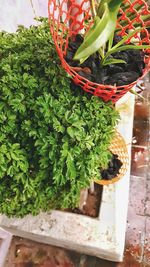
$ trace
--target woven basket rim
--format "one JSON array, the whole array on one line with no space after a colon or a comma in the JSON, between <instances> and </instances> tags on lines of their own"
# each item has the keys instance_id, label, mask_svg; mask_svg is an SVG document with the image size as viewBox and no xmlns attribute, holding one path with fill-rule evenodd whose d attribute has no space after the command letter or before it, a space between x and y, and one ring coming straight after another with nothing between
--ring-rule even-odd
<instances>
[{"instance_id":1,"label":"woven basket rim","mask_svg":"<svg viewBox=\"0 0 150 267\"><path fill-rule=\"evenodd\" d=\"M117 154L116 150L118 149L118 152L120 148L120 154L122 155L118 155L118 157L121 161L123 164L119 171L119 174L117 176L110 180L101 179L99 180L94 180L95 183L102 185L107 185L112 184L118 181L126 174L129 163L129 157L126 143L124 139L121 134L120 134L117 130L110 146L110 150L112 153ZM120 141L119 145L117 145L117 141Z\"/></svg>"}]
</instances>

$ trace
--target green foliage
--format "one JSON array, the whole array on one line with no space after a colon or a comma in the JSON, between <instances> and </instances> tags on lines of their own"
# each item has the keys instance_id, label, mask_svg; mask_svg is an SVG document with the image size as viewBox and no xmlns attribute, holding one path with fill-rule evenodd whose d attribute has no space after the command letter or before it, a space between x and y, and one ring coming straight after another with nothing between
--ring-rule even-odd
<instances>
[{"instance_id":1,"label":"green foliage","mask_svg":"<svg viewBox=\"0 0 150 267\"><path fill-rule=\"evenodd\" d=\"M99 178L99 168L106 167L110 156L109 147L118 118L118 114L111 103L105 103L99 98L89 95L78 88L70 89L70 79L60 66L50 34L47 20L43 20L39 26L31 26L28 30L21 25L16 33L10 34L4 32L0 33L0 52L1 58L0 67L0 213L4 213L10 216L23 216L29 213L36 214L41 210L49 210L52 208L61 208L74 207L77 205L81 188L88 187L92 178Z\"/></svg>"},{"instance_id":2,"label":"green foliage","mask_svg":"<svg viewBox=\"0 0 150 267\"><path fill-rule=\"evenodd\" d=\"M111 55L117 52L129 50L136 50L149 49L150 47L150 45L137 45L131 44L126 45L126 41L133 37L135 34L141 31L141 28L140 28L131 32L123 37L122 40L112 47L113 46L109 46L109 47L107 51L102 59L102 64L103 66L111 64L123 63L127 63L125 61L117 59L110 58Z\"/></svg>"},{"instance_id":3,"label":"green foliage","mask_svg":"<svg viewBox=\"0 0 150 267\"><path fill-rule=\"evenodd\" d=\"M125 36L123 38L118 44L112 47L113 41L119 9L123 1L121 0L101 0L99 4L97 9L95 8L95 4L94 0L91 0L91 6L93 17L93 21L94 21L93 25L86 34L83 42L77 50L74 57L74 60L78 60L82 63L90 56L94 54L94 53L98 51L102 60L101 62L102 66L111 65L109 64L114 64L127 63L123 60L117 59L112 58L111 55L119 51L124 51L130 49L150 49L150 45L136 45L134 44L126 45L126 41L133 37L136 33L141 32L143 28L139 24L133 23L135 27L137 27L134 31L130 32ZM149 19L149 15L143 16L142 17L144 21ZM127 9L126 5L121 7L125 10ZM139 11L141 7L137 7L137 11ZM131 14L131 20L132 18L132 12Z\"/></svg>"},{"instance_id":4,"label":"green foliage","mask_svg":"<svg viewBox=\"0 0 150 267\"><path fill-rule=\"evenodd\" d=\"M94 16L94 23L91 29L86 33L84 41L78 49L74 57L74 60L80 60L80 63L84 62L88 57L98 51L104 46L111 36L114 31L116 26L117 16L122 0L101 0L99 6L98 6L96 14L95 11L93 12L95 15ZM95 10L94 4L94 1L92 0L92 4L93 10ZM102 55L102 50L101 53Z\"/></svg>"}]
</instances>

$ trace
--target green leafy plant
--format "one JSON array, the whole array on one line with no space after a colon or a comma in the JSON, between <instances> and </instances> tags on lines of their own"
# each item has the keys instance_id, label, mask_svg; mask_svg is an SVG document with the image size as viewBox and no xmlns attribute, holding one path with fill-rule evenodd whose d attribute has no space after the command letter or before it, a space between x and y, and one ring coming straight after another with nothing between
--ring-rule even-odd
<instances>
[{"instance_id":1,"label":"green leafy plant","mask_svg":"<svg viewBox=\"0 0 150 267\"><path fill-rule=\"evenodd\" d=\"M20 25L16 33L10 34L3 32L0 33L0 53L1 57L0 68L0 213L4 213L10 216L23 216L29 213L36 214L41 210L45 211L54 208L65 208L74 207L78 205L80 190L88 186L92 178L99 178L99 169L106 167L111 156L109 148L119 116L112 103L105 103L99 98L84 93L77 87L73 90L70 88L71 84L70 79L62 69L53 44L50 34L47 20L41 20L38 26L31 26L28 30Z\"/></svg>"},{"instance_id":2,"label":"green leafy plant","mask_svg":"<svg viewBox=\"0 0 150 267\"><path fill-rule=\"evenodd\" d=\"M95 1L91 0L91 5L93 17L93 25L88 31L85 35L83 42L77 50L74 57L74 60L78 60L82 63L91 55L98 51L102 60L101 61L102 67L110 64L127 63L123 60L119 59L115 59L111 57L112 54L120 51L124 51L130 49L149 49L150 45L135 45L133 44L127 45L126 42L133 37L136 33L141 32L142 28L138 25L134 25L138 27L133 31L124 36L120 42L113 46L113 42L116 25L119 9L123 1L121 0L101 0L97 8L95 6ZM147 19L148 15L146 18Z\"/></svg>"}]
</instances>

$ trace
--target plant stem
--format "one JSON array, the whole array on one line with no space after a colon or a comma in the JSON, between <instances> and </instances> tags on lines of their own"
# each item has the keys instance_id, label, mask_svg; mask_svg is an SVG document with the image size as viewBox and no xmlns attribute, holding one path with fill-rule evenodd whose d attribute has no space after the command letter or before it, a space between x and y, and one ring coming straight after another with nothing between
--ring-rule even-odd
<instances>
[{"instance_id":1,"label":"plant stem","mask_svg":"<svg viewBox=\"0 0 150 267\"><path fill-rule=\"evenodd\" d=\"M93 19L97 14L95 4L95 0L90 0L91 8Z\"/></svg>"},{"instance_id":2,"label":"plant stem","mask_svg":"<svg viewBox=\"0 0 150 267\"><path fill-rule=\"evenodd\" d=\"M104 59L104 55L103 48L99 48L99 50L98 51L102 59Z\"/></svg>"},{"instance_id":3,"label":"plant stem","mask_svg":"<svg viewBox=\"0 0 150 267\"><path fill-rule=\"evenodd\" d=\"M108 43L108 51L112 48L114 36L114 32L113 32L110 37Z\"/></svg>"},{"instance_id":4,"label":"plant stem","mask_svg":"<svg viewBox=\"0 0 150 267\"><path fill-rule=\"evenodd\" d=\"M31 7L32 7L35 18L37 18L37 17L33 3L33 2L34 1L30 0Z\"/></svg>"},{"instance_id":5,"label":"plant stem","mask_svg":"<svg viewBox=\"0 0 150 267\"><path fill-rule=\"evenodd\" d=\"M136 96L137 96L145 101L146 101L146 98L145 98L134 90L132 89L130 89L129 93L130 91L130 93L135 95Z\"/></svg>"}]
</instances>

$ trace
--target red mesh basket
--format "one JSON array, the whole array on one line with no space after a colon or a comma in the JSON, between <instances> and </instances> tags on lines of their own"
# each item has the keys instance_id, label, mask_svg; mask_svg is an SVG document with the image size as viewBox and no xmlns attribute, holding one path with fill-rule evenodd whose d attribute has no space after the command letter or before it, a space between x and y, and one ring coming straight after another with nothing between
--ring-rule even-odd
<instances>
[{"instance_id":1,"label":"red mesh basket","mask_svg":"<svg viewBox=\"0 0 150 267\"><path fill-rule=\"evenodd\" d=\"M116 86L99 84L92 82L81 76L77 72L74 67L69 66L65 59L68 43L69 38L74 36L79 33L86 32L93 23L91 15L90 0L49 0L48 7L49 12L49 16L50 30L59 56L61 61L62 65L65 69L71 76L75 84L79 85L87 92L100 97L105 101L111 100L115 102L131 89L135 85L137 81L123 86ZM116 27L118 34L122 36L127 35L128 30L134 30L136 25L142 27L140 34L135 34L136 41L139 45L144 44L150 44L150 35L146 27L150 25L150 20L144 21L142 17L150 14L147 3L142 0L133 0L135 1L124 0L122 4L118 15L118 19ZM150 50L144 50L145 56L144 60L145 62L145 66L142 77L147 73L150 67ZM127 41L130 43L130 40Z\"/></svg>"}]
</instances>

